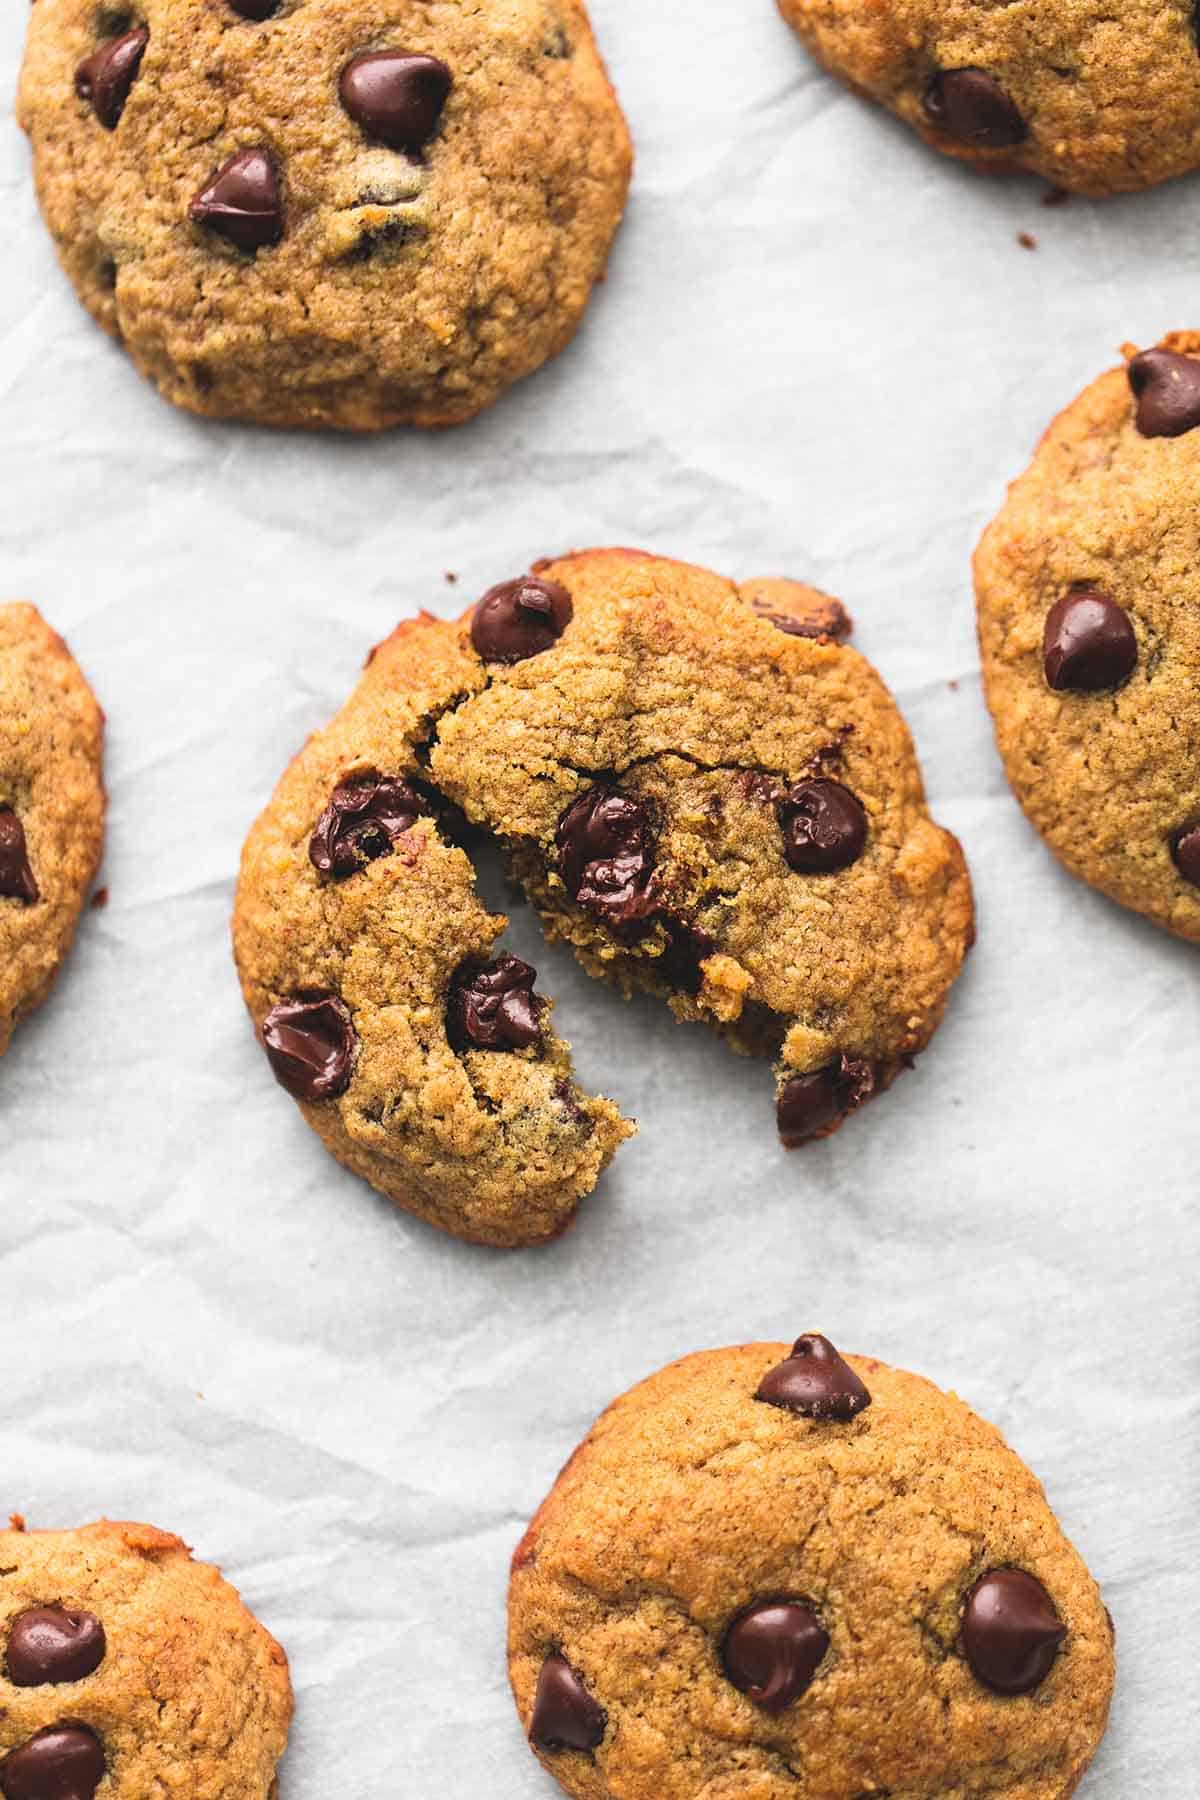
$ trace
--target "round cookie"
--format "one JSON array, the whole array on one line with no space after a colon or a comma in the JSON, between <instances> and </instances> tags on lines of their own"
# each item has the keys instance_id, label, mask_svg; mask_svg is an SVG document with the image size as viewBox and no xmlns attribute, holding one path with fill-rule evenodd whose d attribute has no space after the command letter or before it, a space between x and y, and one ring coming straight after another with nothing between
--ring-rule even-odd
<instances>
[{"instance_id":1,"label":"round cookie","mask_svg":"<svg viewBox=\"0 0 1200 1800\"><path fill-rule=\"evenodd\" d=\"M971 889L958 843L929 820L911 739L883 683L844 639L850 623L839 604L796 582L734 583L679 562L622 549L572 554L494 588L457 625L422 616L381 645L345 710L294 762L246 844L233 929L245 996L275 1071L334 1154L402 1205L462 1236L499 1244L533 1243L561 1231L629 1128L611 1103L581 1096L527 965L494 953L505 920L489 917L475 896L461 819L498 837L550 937L568 942L591 974L661 995L681 1019L705 1021L739 1049L775 1058L779 1130L788 1144L825 1136L908 1065L935 1030L972 933Z\"/></svg>"},{"instance_id":2,"label":"round cookie","mask_svg":"<svg viewBox=\"0 0 1200 1800\"><path fill-rule=\"evenodd\" d=\"M839 0L778 0L781 12L824 66L859 92L897 114L935 148L988 170L1027 170L1066 190L1095 195L1142 189L1200 166L1200 49L1193 0L1127 0L1117 9L1107 0L1026 0L1021 4L981 5L975 0Z\"/></svg>"},{"instance_id":3,"label":"round cookie","mask_svg":"<svg viewBox=\"0 0 1200 1800\"><path fill-rule=\"evenodd\" d=\"M26 1531L20 1521L0 1535L4 1579L0 1599L0 1792L6 1800L154 1800L169 1793L193 1800L278 1800L276 1770L286 1745L293 1698L285 1654L214 1568L194 1561L182 1540L147 1525L106 1520L71 1531Z\"/></svg>"},{"instance_id":4,"label":"round cookie","mask_svg":"<svg viewBox=\"0 0 1200 1800\"><path fill-rule=\"evenodd\" d=\"M103 714L67 647L30 604L0 605L0 1056L7 1049L16 1023L44 1000L70 948L87 892L98 868L103 842L105 799L101 773Z\"/></svg>"},{"instance_id":5,"label":"round cookie","mask_svg":"<svg viewBox=\"0 0 1200 1800\"><path fill-rule=\"evenodd\" d=\"M580 0L502 0L483 9L453 0L304 0L145 0L108 12L85 0L39 0L31 15L17 114L31 138L39 200L66 271L88 309L171 401L200 413L277 425L377 429L397 424L448 425L468 419L568 344L601 275L623 210L632 162L628 134Z\"/></svg>"},{"instance_id":6,"label":"round cookie","mask_svg":"<svg viewBox=\"0 0 1200 1800\"><path fill-rule=\"evenodd\" d=\"M1102 375L1054 421L975 553L975 581L986 692L1007 774L1027 815L1068 869L1119 902L1183 937L1200 942L1200 524L1200 333L1175 333L1146 353L1126 347L1127 366Z\"/></svg>"},{"instance_id":7,"label":"round cookie","mask_svg":"<svg viewBox=\"0 0 1200 1800\"><path fill-rule=\"evenodd\" d=\"M646 1380L606 1410L561 1474L515 1553L509 1596L509 1667L518 1713L536 1754L569 1794L591 1800L862 1800L868 1793L931 1800L950 1794L1012 1800L1063 1800L1075 1790L1104 1733L1114 1676L1113 1632L1095 1584L1054 1518L1039 1483L989 1423L924 1379L868 1358L842 1358L825 1338L808 1333L794 1345L756 1344L692 1355Z\"/></svg>"}]
</instances>

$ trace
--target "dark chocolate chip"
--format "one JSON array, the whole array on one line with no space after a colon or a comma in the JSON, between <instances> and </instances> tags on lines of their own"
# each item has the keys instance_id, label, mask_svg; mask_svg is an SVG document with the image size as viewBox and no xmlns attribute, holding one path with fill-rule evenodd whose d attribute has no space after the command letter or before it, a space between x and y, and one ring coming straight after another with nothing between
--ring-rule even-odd
<instances>
[{"instance_id":1,"label":"dark chocolate chip","mask_svg":"<svg viewBox=\"0 0 1200 1800\"><path fill-rule=\"evenodd\" d=\"M1171 854L1176 867L1183 878L1191 884L1200 887L1200 818L1190 822L1175 832L1171 840Z\"/></svg>"},{"instance_id":2,"label":"dark chocolate chip","mask_svg":"<svg viewBox=\"0 0 1200 1800\"><path fill-rule=\"evenodd\" d=\"M1067 1631L1042 1583L1029 1573L1012 1567L990 1570L973 1587L965 1602L961 1630L961 1644L973 1673L981 1684L1004 1695L1028 1694L1038 1687L1049 1673Z\"/></svg>"},{"instance_id":3,"label":"dark chocolate chip","mask_svg":"<svg viewBox=\"0 0 1200 1800\"><path fill-rule=\"evenodd\" d=\"M852 633L852 620L838 601L830 601L828 611L803 615L775 612L760 604L753 606L756 614L785 634L817 641L845 643Z\"/></svg>"},{"instance_id":4,"label":"dark chocolate chip","mask_svg":"<svg viewBox=\"0 0 1200 1800\"><path fill-rule=\"evenodd\" d=\"M229 0L232 9L245 19L257 23L265 22L278 11L281 0Z\"/></svg>"},{"instance_id":5,"label":"dark chocolate chip","mask_svg":"<svg viewBox=\"0 0 1200 1800\"><path fill-rule=\"evenodd\" d=\"M97 118L105 129L114 131L122 115L149 41L149 30L141 27L126 32L104 43L78 65L75 74L75 89L80 98L90 103Z\"/></svg>"},{"instance_id":6,"label":"dark chocolate chip","mask_svg":"<svg viewBox=\"0 0 1200 1800\"><path fill-rule=\"evenodd\" d=\"M278 170L273 154L263 148L252 148L236 152L214 172L204 190L190 203L189 214L192 221L217 233L239 249L250 252L278 243L283 234L283 219Z\"/></svg>"},{"instance_id":7,"label":"dark chocolate chip","mask_svg":"<svg viewBox=\"0 0 1200 1800\"><path fill-rule=\"evenodd\" d=\"M829 1340L820 1334L805 1334L797 1340L788 1358L769 1371L762 1381L754 1398L807 1418L847 1422L871 1405L871 1396L861 1379L840 1355Z\"/></svg>"},{"instance_id":8,"label":"dark chocolate chip","mask_svg":"<svg viewBox=\"0 0 1200 1800\"><path fill-rule=\"evenodd\" d=\"M447 1011L448 1038L458 1052L470 1047L504 1051L524 1049L540 1042L539 1003L533 992L537 970L514 956L507 953L488 963L471 962L462 966L452 980Z\"/></svg>"},{"instance_id":9,"label":"dark chocolate chip","mask_svg":"<svg viewBox=\"0 0 1200 1800\"><path fill-rule=\"evenodd\" d=\"M562 1654L555 1652L547 1657L540 1671L529 1735L532 1743L539 1749L550 1754L572 1751L592 1751L602 1742L607 1725L607 1714L590 1694Z\"/></svg>"},{"instance_id":10,"label":"dark chocolate chip","mask_svg":"<svg viewBox=\"0 0 1200 1800\"><path fill-rule=\"evenodd\" d=\"M829 1637L814 1614L800 1602L778 1599L755 1602L736 1616L726 1633L721 1650L724 1672L731 1683L765 1712L781 1713L807 1690L829 1646Z\"/></svg>"},{"instance_id":11,"label":"dark chocolate chip","mask_svg":"<svg viewBox=\"0 0 1200 1800\"><path fill-rule=\"evenodd\" d=\"M1054 691L1101 692L1119 687L1131 674L1137 663L1137 641L1129 616L1119 604L1100 592L1078 587L1056 602L1047 615L1044 634L1044 670L1047 683Z\"/></svg>"},{"instance_id":12,"label":"dark chocolate chip","mask_svg":"<svg viewBox=\"0 0 1200 1800\"><path fill-rule=\"evenodd\" d=\"M816 1071L790 1077L779 1094L777 1105L777 1123L780 1136L786 1148L792 1149L823 1135L871 1095L875 1084L875 1075L871 1064L864 1059L843 1055L839 1061Z\"/></svg>"},{"instance_id":13,"label":"dark chocolate chip","mask_svg":"<svg viewBox=\"0 0 1200 1800\"><path fill-rule=\"evenodd\" d=\"M343 68L338 90L345 110L367 135L396 150L417 151L434 136L452 85L452 73L445 63L431 56L408 54L394 49L358 54Z\"/></svg>"},{"instance_id":14,"label":"dark chocolate chip","mask_svg":"<svg viewBox=\"0 0 1200 1800\"><path fill-rule=\"evenodd\" d=\"M476 606L471 625L471 640L476 651L485 662L512 664L544 652L557 642L573 618L573 605L568 591L559 584L530 575L492 587Z\"/></svg>"},{"instance_id":15,"label":"dark chocolate chip","mask_svg":"<svg viewBox=\"0 0 1200 1800\"><path fill-rule=\"evenodd\" d=\"M641 804L609 786L596 786L579 795L561 815L556 832L560 872L570 896L614 931L634 929L652 919L657 907L651 888L654 870L649 817Z\"/></svg>"},{"instance_id":16,"label":"dark chocolate chip","mask_svg":"<svg viewBox=\"0 0 1200 1800\"><path fill-rule=\"evenodd\" d=\"M975 66L937 72L931 81L924 96L924 109L927 117L937 128L958 139L985 149L1009 148L1020 144L1028 136L1028 128L1017 107L994 76Z\"/></svg>"},{"instance_id":17,"label":"dark chocolate chip","mask_svg":"<svg viewBox=\"0 0 1200 1800\"><path fill-rule=\"evenodd\" d=\"M669 984L687 994L696 994L703 984L703 962L715 953L718 944L710 933L676 913L666 910L661 913L661 921L666 938L666 947L659 963L662 975Z\"/></svg>"},{"instance_id":18,"label":"dark chocolate chip","mask_svg":"<svg viewBox=\"0 0 1200 1800\"><path fill-rule=\"evenodd\" d=\"M360 772L343 780L334 789L308 844L311 863L322 874L343 878L358 872L367 862L389 854L398 839L413 826L423 810L420 794L399 778L381 776L373 770Z\"/></svg>"},{"instance_id":19,"label":"dark chocolate chip","mask_svg":"<svg viewBox=\"0 0 1200 1800\"><path fill-rule=\"evenodd\" d=\"M1148 438L1181 436L1200 425L1200 359L1156 347L1136 355L1128 365L1128 380L1136 401L1135 420L1139 434Z\"/></svg>"},{"instance_id":20,"label":"dark chocolate chip","mask_svg":"<svg viewBox=\"0 0 1200 1800\"><path fill-rule=\"evenodd\" d=\"M329 993L308 993L277 1003L266 1016L261 1027L262 1041L277 1080L297 1099L315 1103L341 1095L349 1085L357 1039L348 1007L336 996Z\"/></svg>"},{"instance_id":21,"label":"dark chocolate chip","mask_svg":"<svg viewBox=\"0 0 1200 1800\"><path fill-rule=\"evenodd\" d=\"M832 873L849 867L862 855L868 836L868 817L855 795L842 784L824 777L797 782L780 800L777 811L784 838L784 854L791 869L803 873Z\"/></svg>"},{"instance_id":22,"label":"dark chocolate chip","mask_svg":"<svg viewBox=\"0 0 1200 1800\"><path fill-rule=\"evenodd\" d=\"M106 1655L106 1638L102 1623L92 1612L51 1606L26 1610L17 1616L10 1629L6 1661L8 1676L14 1686L27 1687L80 1681L95 1671Z\"/></svg>"},{"instance_id":23,"label":"dark chocolate chip","mask_svg":"<svg viewBox=\"0 0 1200 1800\"><path fill-rule=\"evenodd\" d=\"M28 904L35 904L40 898L40 891L29 862L24 827L19 817L9 806L0 807L0 898L18 899Z\"/></svg>"},{"instance_id":24,"label":"dark chocolate chip","mask_svg":"<svg viewBox=\"0 0 1200 1800\"><path fill-rule=\"evenodd\" d=\"M91 1800L106 1773L104 1752L99 1737L87 1726L71 1721L63 1721L38 1732L0 1761L0 1790L7 1800Z\"/></svg>"}]
</instances>

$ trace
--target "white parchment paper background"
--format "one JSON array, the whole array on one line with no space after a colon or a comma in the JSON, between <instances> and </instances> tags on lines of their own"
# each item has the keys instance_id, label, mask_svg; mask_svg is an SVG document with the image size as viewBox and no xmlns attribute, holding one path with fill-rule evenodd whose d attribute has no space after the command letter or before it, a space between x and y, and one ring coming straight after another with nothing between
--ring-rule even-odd
<instances>
[{"instance_id":1,"label":"white parchment paper background","mask_svg":"<svg viewBox=\"0 0 1200 1800\"><path fill-rule=\"evenodd\" d=\"M1042 210L1038 185L971 179L817 75L766 0L595 0L596 23L640 147L636 195L607 283L575 348L476 425L441 437L303 438L204 424L167 409L77 308L36 218L24 143L7 113L0 133L0 596L33 598L68 636L109 714L109 908L89 915L61 990L0 1067L0 1503L45 1526L132 1515L175 1529L229 1573L292 1654L300 1708L283 1787L288 1800L414 1795L529 1800L555 1792L523 1746L506 1688L503 1649L506 1562L524 1521L599 1408L635 1379L688 1349L812 1328L953 1385L1005 1430L1033 1466L1104 1587L1120 1631L1120 1697L1087 1800L1181 1800L1195 1791L1200 1594L1198 953L1122 914L1056 870L1005 788L979 691L968 561L974 541L1052 413L1132 340L1200 321L1200 188L1196 180L1125 201ZM647 1005L625 1010L517 921L512 942L535 956L586 1079L617 1096L643 1125L570 1236L549 1250L506 1256L458 1246L397 1213L330 1162L265 1069L240 1007L226 930L239 845L288 757L348 694L368 646L418 605L451 612L540 553L609 541L643 544L738 574L796 573L842 595L916 732L937 816L964 838L978 887L982 936L939 1039L911 1076L830 1144L787 1159L775 1145L769 1076ZM0 90L12 95L28 8L13 0L0 22Z\"/></svg>"}]
</instances>

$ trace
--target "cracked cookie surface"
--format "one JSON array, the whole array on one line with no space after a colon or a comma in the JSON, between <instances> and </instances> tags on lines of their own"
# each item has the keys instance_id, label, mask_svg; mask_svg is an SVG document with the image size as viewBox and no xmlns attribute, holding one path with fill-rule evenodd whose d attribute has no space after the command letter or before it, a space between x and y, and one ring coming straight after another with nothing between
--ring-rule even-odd
<instances>
[{"instance_id":1,"label":"cracked cookie surface","mask_svg":"<svg viewBox=\"0 0 1200 1800\"><path fill-rule=\"evenodd\" d=\"M621 218L632 161L627 131L579 0L501 0L485 9L456 0L217 0L145 0L99 12L89 0L39 0L31 15L17 114L31 139L39 200L66 271L88 309L171 401L200 413L284 425L377 429L395 424L444 425L468 419L565 346L577 328Z\"/></svg>"},{"instance_id":2,"label":"cracked cookie surface","mask_svg":"<svg viewBox=\"0 0 1200 1800\"><path fill-rule=\"evenodd\" d=\"M8 1800L110 1800L157 1800L169 1794L193 1800L277 1800L276 1770L286 1744L293 1703L286 1656L215 1568L194 1560L182 1540L144 1524L104 1521L68 1531L0 1531L0 1790Z\"/></svg>"},{"instance_id":3,"label":"cracked cookie surface","mask_svg":"<svg viewBox=\"0 0 1200 1800\"><path fill-rule=\"evenodd\" d=\"M0 1055L7 1049L16 1024L46 997L74 938L80 912L99 863L103 839L105 799L101 773L103 714L66 645L30 604L0 604Z\"/></svg>"},{"instance_id":4,"label":"cracked cookie surface","mask_svg":"<svg viewBox=\"0 0 1200 1800\"><path fill-rule=\"evenodd\" d=\"M810 1335L794 1345L756 1344L693 1355L651 1377L608 1408L563 1471L514 1555L509 1606L509 1667L518 1713L539 1757L567 1792L584 1800L854 1800L877 1794L908 1800L995 1796L1004 1800L1063 1800L1075 1790L1103 1735L1114 1677L1113 1635L1096 1585L1054 1518L1039 1483L988 1422L926 1380L865 1357L840 1358L826 1340Z\"/></svg>"},{"instance_id":5,"label":"cracked cookie surface","mask_svg":"<svg viewBox=\"0 0 1200 1800\"><path fill-rule=\"evenodd\" d=\"M980 5L977 0L879 0L864 8L861 0L777 0L782 14L823 64L859 92L889 108L937 149L991 170L1022 169L1064 188L1094 196L1143 188L1200 167L1200 49L1193 0L1127 0L1117 9L1107 0L1021 0L1020 4Z\"/></svg>"}]
</instances>

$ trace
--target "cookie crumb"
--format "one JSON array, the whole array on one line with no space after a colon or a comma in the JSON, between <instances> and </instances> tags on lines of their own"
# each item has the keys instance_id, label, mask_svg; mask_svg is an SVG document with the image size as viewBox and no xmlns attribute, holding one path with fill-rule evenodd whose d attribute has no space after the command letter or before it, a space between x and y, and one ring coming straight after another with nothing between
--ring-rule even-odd
<instances>
[{"instance_id":1,"label":"cookie crumb","mask_svg":"<svg viewBox=\"0 0 1200 1800\"><path fill-rule=\"evenodd\" d=\"M1031 234L1025 231L1022 231L1017 234L1017 241L1020 246L1026 250L1033 251L1038 248L1038 243L1036 238Z\"/></svg>"},{"instance_id":2,"label":"cookie crumb","mask_svg":"<svg viewBox=\"0 0 1200 1800\"><path fill-rule=\"evenodd\" d=\"M447 569L444 573L444 578L447 584L452 585L456 585L459 579L458 573Z\"/></svg>"}]
</instances>

